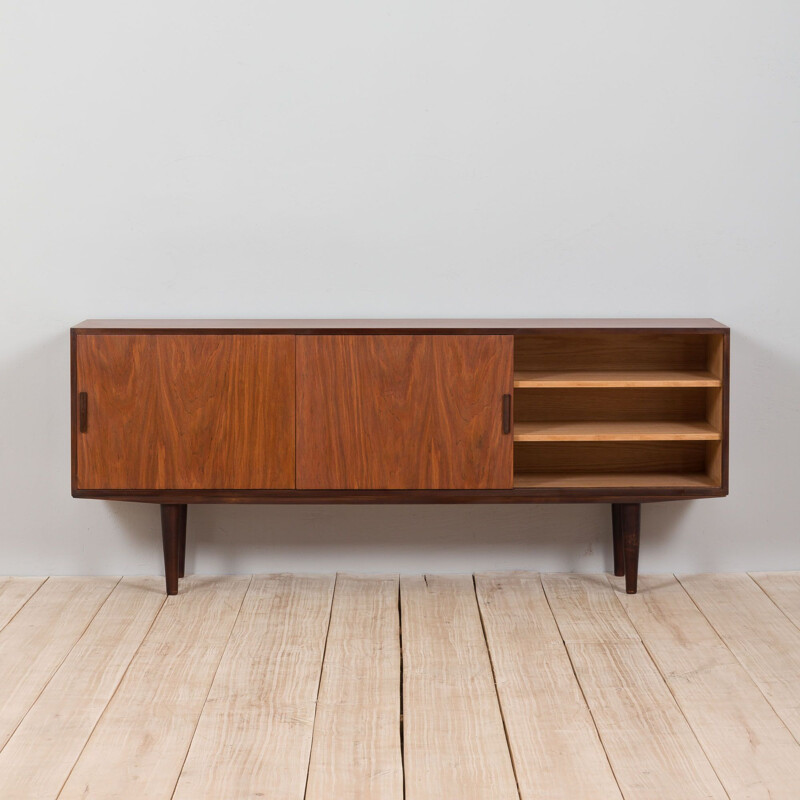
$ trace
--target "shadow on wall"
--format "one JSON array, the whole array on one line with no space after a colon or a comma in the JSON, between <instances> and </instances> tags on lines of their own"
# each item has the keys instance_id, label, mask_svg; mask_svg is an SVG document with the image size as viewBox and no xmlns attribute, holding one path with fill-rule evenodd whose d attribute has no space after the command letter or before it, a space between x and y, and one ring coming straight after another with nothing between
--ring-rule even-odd
<instances>
[{"instance_id":1,"label":"shadow on wall","mask_svg":"<svg viewBox=\"0 0 800 800\"><path fill-rule=\"evenodd\" d=\"M573 505L434 505L282 506L228 504L189 506L187 545L187 572L226 573L285 571L442 572L469 572L479 570L612 571L611 516L609 504ZM114 503L113 516L127 535L136 539L139 546L160 547L160 523L158 505ZM655 546L679 526L688 504L674 501L656 530L647 530L647 508L642 513L647 546Z\"/></svg>"}]
</instances>

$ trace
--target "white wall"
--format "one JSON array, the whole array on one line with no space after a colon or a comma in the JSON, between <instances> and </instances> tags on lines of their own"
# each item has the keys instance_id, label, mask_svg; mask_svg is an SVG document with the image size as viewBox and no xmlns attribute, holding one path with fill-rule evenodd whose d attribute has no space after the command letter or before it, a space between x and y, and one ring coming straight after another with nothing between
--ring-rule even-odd
<instances>
[{"instance_id":1,"label":"white wall","mask_svg":"<svg viewBox=\"0 0 800 800\"><path fill-rule=\"evenodd\" d=\"M3 2L0 32L0 252L2 275L0 358L0 573L149 573L161 571L158 508L69 498L68 326L86 317L714 316L733 328L731 495L727 499L657 505L644 508L643 571L800 569L797 481L800 438L800 270L800 4L793 2L455 2L175 0L9 2ZM321 507L192 507L188 564L192 571L351 570L447 571L513 568L592 571L610 568L610 514L606 506Z\"/></svg>"}]
</instances>

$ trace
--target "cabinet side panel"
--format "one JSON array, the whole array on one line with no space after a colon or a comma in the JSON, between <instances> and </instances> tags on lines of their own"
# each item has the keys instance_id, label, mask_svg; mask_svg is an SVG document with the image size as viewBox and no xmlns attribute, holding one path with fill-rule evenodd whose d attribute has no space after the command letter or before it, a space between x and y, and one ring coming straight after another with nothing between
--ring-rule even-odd
<instances>
[{"instance_id":1,"label":"cabinet side panel","mask_svg":"<svg viewBox=\"0 0 800 800\"><path fill-rule=\"evenodd\" d=\"M87 430L77 433L77 489L231 489L294 488L294 335L144 335L84 335L76 338L77 392L88 393Z\"/></svg>"},{"instance_id":2,"label":"cabinet side panel","mask_svg":"<svg viewBox=\"0 0 800 800\"><path fill-rule=\"evenodd\" d=\"M722 379L722 387L707 390L707 421L722 433L722 441L707 444L707 472L717 486L727 486L724 473L727 461L726 452L728 435L727 422L727 402L729 381L728 374L728 360L727 356L729 340L728 335L708 335L708 368L711 373Z\"/></svg>"},{"instance_id":3,"label":"cabinet side panel","mask_svg":"<svg viewBox=\"0 0 800 800\"><path fill-rule=\"evenodd\" d=\"M70 459L71 487L73 491L80 487L78 480L78 454L77 427L78 423L77 412L78 397L77 388L78 383L77 374L77 336L73 328L70 332L70 446Z\"/></svg>"},{"instance_id":4,"label":"cabinet side panel","mask_svg":"<svg viewBox=\"0 0 800 800\"><path fill-rule=\"evenodd\" d=\"M297 337L297 487L301 489L510 489L513 481L513 436L502 431L503 395L513 392L513 337L501 335L305 335Z\"/></svg>"}]
</instances>

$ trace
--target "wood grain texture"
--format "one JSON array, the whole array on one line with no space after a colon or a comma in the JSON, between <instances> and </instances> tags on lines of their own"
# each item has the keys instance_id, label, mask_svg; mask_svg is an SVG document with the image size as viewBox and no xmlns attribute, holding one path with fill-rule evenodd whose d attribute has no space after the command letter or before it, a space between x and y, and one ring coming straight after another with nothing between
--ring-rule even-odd
<instances>
[{"instance_id":1,"label":"wood grain texture","mask_svg":"<svg viewBox=\"0 0 800 800\"><path fill-rule=\"evenodd\" d=\"M623 502L650 502L727 496L727 489L715 485L711 487L695 486L584 487L572 488L564 486L494 490L306 490L113 490L73 491L73 497L157 504L170 503L213 504L268 504L291 505L316 504L334 505L351 504L355 505L388 504L396 505L431 504L600 503Z\"/></svg>"},{"instance_id":2,"label":"wood grain texture","mask_svg":"<svg viewBox=\"0 0 800 800\"><path fill-rule=\"evenodd\" d=\"M735 800L794 800L798 795L798 744L781 720L796 710L799 646L794 619L800 607L800 573L758 574L770 597L747 576L702 576L682 579L696 591L692 600L672 577L644 578L641 595L622 596L622 582L600 576L546 576L547 600L532 575L495 573L475 577L483 631L476 631L476 609L468 604L469 578L416 579L426 596L414 598L415 612L404 616L405 670L422 690L403 696L407 738L424 719L427 747L423 754L439 782L426 796L462 799L508 797L490 780L469 781L468 776L493 774L510 759L507 750L486 745L499 739L483 698L490 697L485 632L521 797L619 798L598 755L598 730L626 800L719 797ZM0 696L31 692L33 703L0 753L0 797L15 800L53 799L85 739L90 739L62 796L115 798L170 797L212 680L206 652L226 647L220 618L231 619L231 583L239 580L241 601L247 579L189 579L187 593L164 601L158 578L111 579L59 579L46 581L0 633ZM218 797L278 797L287 771L294 773L290 797L304 798L309 716L297 699L311 680L303 679L309 659L321 663L318 580L329 581L321 607L330 601L330 579L308 579L300 600L286 586L253 612L235 652L226 650L224 669L241 688L213 707L221 731L204 734L206 760L198 769L223 775ZM316 797L344 798L374 767L361 797L382 800L384 781L380 741L391 726L378 709L394 702L390 718L396 722L400 685L395 578L341 576L335 599L314 732L307 800L313 800L315 760L327 752L334 756L315 763L330 772ZM275 785L248 795L250 775L263 767ZM725 789L709 784L697 751L702 750ZM674 720L677 708L687 722L695 743ZM90 737L92 725L109 695L111 700ZM295 629L298 615L307 626L305 637ZM86 600L104 582L107 588L92 602ZM89 622L81 635L73 616ZM146 624L164 603L149 633Z\"/></svg>"},{"instance_id":3,"label":"wood grain texture","mask_svg":"<svg viewBox=\"0 0 800 800\"><path fill-rule=\"evenodd\" d=\"M297 337L297 488L302 489L510 489L513 481L513 444L511 436L502 433L502 398L513 390L512 336L469 336L385 335L339 336L318 335Z\"/></svg>"},{"instance_id":4,"label":"wood grain texture","mask_svg":"<svg viewBox=\"0 0 800 800\"><path fill-rule=\"evenodd\" d=\"M697 473L569 473L546 473L515 473L514 482L515 488L622 488L629 489L634 488L645 489L657 487L698 488L713 488L716 484L708 475Z\"/></svg>"},{"instance_id":5,"label":"wood grain texture","mask_svg":"<svg viewBox=\"0 0 800 800\"><path fill-rule=\"evenodd\" d=\"M187 520L187 504L162 504L160 509L166 591L167 595L174 595L178 593L179 578L183 577Z\"/></svg>"},{"instance_id":6,"label":"wood grain texture","mask_svg":"<svg viewBox=\"0 0 800 800\"><path fill-rule=\"evenodd\" d=\"M794 624L800 629L800 572L762 572L758 573L750 573L751 577Z\"/></svg>"},{"instance_id":7,"label":"wood grain texture","mask_svg":"<svg viewBox=\"0 0 800 800\"><path fill-rule=\"evenodd\" d=\"M634 422L612 421L544 422L519 422L515 422L514 441L518 442L579 441L588 442L593 441L606 442L667 441L712 441L721 439L721 433L708 423L691 421L673 422L638 421Z\"/></svg>"},{"instance_id":8,"label":"wood grain texture","mask_svg":"<svg viewBox=\"0 0 800 800\"><path fill-rule=\"evenodd\" d=\"M676 326L672 333L653 332L595 331L564 336L552 331L515 337L515 365L517 370L535 371L576 370L703 370L708 368L707 336L683 332Z\"/></svg>"},{"instance_id":9,"label":"wood grain texture","mask_svg":"<svg viewBox=\"0 0 800 800\"><path fill-rule=\"evenodd\" d=\"M294 484L294 337L286 335L81 335L76 340L77 390L88 392L88 421L86 433L76 433L77 461L74 483L76 488L179 489L226 489L292 488Z\"/></svg>"},{"instance_id":10,"label":"wood grain texture","mask_svg":"<svg viewBox=\"0 0 800 800\"><path fill-rule=\"evenodd\" d=\"M798 689L798 677L800 673L800 631L749 576L738 574L678 576L680 582L733 654L747 671L796 740L800 742L800 705Z\"/></svg>"},{"instance_id":11,"label":"wood grain texture","mask_svg":"<svg viewBox=\"0 0 800 800\"><path fill-rule=\"evenodd\" d=\"M614 571L614 576L625 576L624 531L623 506L617 503L613 503L611 508L612 512L612 539Z\"/></svg>"},{"instance_id":12,"label":"wood grain texture","mask_svg":"<svg viewBox=\"0 0 800 800\"><path fill-rule=\"evenodd\" d=\"M403 774L400 734L400 642L397 576L360 576L338 575L336 583L317 708L305 800L403 800Z\"/></svg>"},{"instance_id":13,"label":"wood grain texture","mask_svg":"<svg viewBox=\"0 0 800 800\"><path fill-rule=\"evenodd\" d=\"M545 575L541 577L551 606L619 786L626 800L725 800L727 796L692 731L605 578L594 576Z\"/></svg>"},{"instance_id":14,"label":"wood grain texture","mask_svg":"<svg viewBox=\"0 0 800 800\"><path fill-rule=\"evenodd\" d=\"M514 372L514 388L649 388L653 387L674 388L699 387L719 387L722 379L706 370L554 370L544 371L522 370Z\"/></svg>"},{"instance_id":15,"label":"wood grain texture","mask_svg":"<svg viewBox=\"0 0 800 800\"><path fill-rule=\"evenodd\" d=\"M222 798L286 800L303 800L309 761L316 703L334 584L333 576L274 575L254 577L204 708L174 796L174 800L218 800Z\"/></svg>"},{"instance_id":16,"label":"wood grain texture","mask_svg":"<svg viewBox=\"0 0 800 800\"><path fill-rule=\"evenodd\" d=\"M704 473L706 442L555 442L551 443L543 442L533 446L528 443L517 443L514 448L514 459L515 469L520 472L615 473Z\"/></svg>"},{"instance_id":17,"label":"wood grain texture","mask_svg":"<svg viewBox=\"0 0 800 800\"><path fill-rule=\"evenodd\" d=\"M110 699L131 659L147 633L164 600L160 578L124 578L117 585L0 753L0 797L33 800L55 800L100 716Z\"/></svg>"},{"instance_id":18,"label":"wood grain texture","mask_svg":"<svg viewBox=\"0 0 800 800\"><path fill-rule=\"evenodd\" d=\"M618 505L618 516L621 533L625 584L627 594L635 594L637 590L641 524L641 505L636 503L623 503Z\"/></svg>"},{"instance_id":19,"label":"wood grain texture","mask_svg":"<svg viewBox=\"0 0 800 800\"><path fill-rule=\"evenodd\" d=\"M576 492L598 490L646 493L653 490L690 491L714 491L720 489L719 481L707 473L707 459L706 448L709 443L704 441L568 442L516 442L514 448L515 488L542 491L560 491L570 489Z\"/></svg>"},{"instance_id":20,"label":"wood grain texture","mask_svg":"<svg viewBox=\"0 0 800 800\"><path fill-rule=\"evenodd\" d=\"M120 578L53 577L48 579L0 632L0 748L4 747L19 724L114 588Z\"/></svg>"},{"instance_id":21,"label":"wood grain texture","mask_svg":"<svg viewBox=\"0 0 800 800\"><path fill-rule=\"evenodd\" d=\"M722 496L727 494L729 332L711 320L120 320L87 322L72 329L73 496L160 503L215 502L282 503L595 502ZM494 430L484 437L474 397L430 380L429 394L442 413L432 414L403 387L410 380L402 352L393 362L386 356L383 377L350 361L351 385L339 386L343 402L322 401L323 415L311 415L292 438L284 424L274 426L294 441L309 440L306 453L314 481L306 488L294 488L292 464L286 464L288 481L259 480L251 467L254 462L269 473L263 449L238 458L235 442L203 459L209 440L192 445L196 430L178 438L186 451L171 457L165 447L143 448L140 437L137 458L127 459L121 425L101 444L117 471L158 473L155 482L118 476L82 486L79 452L92 438L92 426L79 433L77 360L87 341L148 339L162 342L197 341L291 339L295 333L300 340L356 340L360 342L414 340L419 351L427 340L445 341L444 350L458 351L457 341L513 340L519 380L524 387L548 386L548 392L519 390L514 397L517 443L500 440L501 459L491 452ZM215 461L230 463L246 478L234 486L215 480ZM463 351L444 366L469 374ZM290 447L269 449L268 460L293 458ZM345 456L356 462L355 477L345 475ZM164 473L190 473L167 485ZM199 411L188 423L209 427ZM363 384L381 384L377 393L362 391ZM185 425L172 414L172 434ZM352 431L342 434L341 417ZM504 404L500 396L501 437Z\"/></svg>"},{"instance_id":22,"label":"wood grain texture","mask_svg":"<svg viewBox=\"0 0 800 800\"><path fill-rule=\"evenodd\" d=\"M62 800L170 800L210 687L249 583L250 577L205 578L191 577L186 579L187 593L166 599L144 642L132 660L116 692L103 713L59 796Z\"/></svg>"},{"instance_id":23,"label":"wood grain texture","mask_svg":"<svg viewBox=\"0 0 800 800\"><path fill-rule=\"evenodd\" d=\"M617 595L694 732L731 800L796 800L800 795L800 747L749 676L673 576L654 576L641 579L639 594L632 596L625 593L621 582L614 581Z\"/></svg>"},{"instance_id":24,"label":"wood grain texture","mask_svg":"<svg viewBox=\"0 0 800 800\"><path fill-rule=\"evenodd\" d=\"M468 333L475 331L490 331L511 332L517 330L535 329L569 331L601 331L608 330L633 331L681 331L712 332L727 331L728 327L712 319L674 318L576 318L523 318L469 319L452 318L448 319L89 319L72 328L81 335L105 330L128 332L137 330L190 332L203 331L238 331L307 333L317 331L348 333L353 331L368 332L408 331L427 332L440 330Z\"/></svg>"},{"instance_id":25,"label":"wood grain texture","mask_svg":"<svg viewBox=\"0 0 800 800\"><path fill-rule=\"evenodd\" d=\"M45 578L27 577L5 577L0 580L0 630L5 627L8 623L34 594L44 582Z\"/></svg>"},{"instance_id":26,"label":"wood grain texture","mask_svg":"<svg viewBox=\"0 0 800 800\"><path fill-rule=\"evenodd\" d=\"M640 643L640 637L610 589L605 576L561 574L542 574L541 579L550 605L558 625L560 634L565 644L584 643Z\"/></svg>"},{"instance_id":27,"label":"wood grain texture","mask_svg":"<svg viewBox=\"0 0 800 800\"><path fill-rule=\"evenodd\" d=\"M476 590L520 793L521 800L621 800L621 796L537 575L488 573L475 576Z\"/></svg>"},{"instance_id":28,"label":"wood grain texture","mask_svg":"<svg viewBox=\"0 0 800 800\"><path fill-rule=\"evenodd\" d=\"M729 483L729 460L730 438L729 434L730 418L730 363L731 359L730 348L730 334L727 333L721 337L723 346L723 370L724 378L722 390L722 428L724 435L720 447L716 448L712 445L707 446L712 456L719 452L719 464L712 466L711 474L720 481L721 487L727 495Z\"/></svg>"},{"instance_id":29,"label":"wood grain texture","mask_svg":"<svg viewBox=\"0 0 800 800\"><path fill-rule=\"evenodd\" d=\"M727 379L727 373L729 369L728 347L729 343L728 337L720 335L708 336L709 345L708 352L709 368L714 375L720 376L721 382L719 388L707 391L707 418L710 424L719 430L726 431L727 427L729 383ZM722 484L727 460L727 434L719 444L709 443L707 450L708 471L717 485Z\"/></svg>"},{"instance_id":30,"label":"wood grain texture","mask_svg":"<svg viewBox=\"0 0 800 800\"><path fill-rule=\"evenodd\" d=\"M515 393L515 419L519 422L652 422L707 421L707 399L708 389L691 387L662 388L640 387L625 388L613 387L601 388L586 387L580 388L551 388L546 391L521 390Z\"/></svg>"},{"instance_id":31,"label":"wood grain texture","mask_svg":"<svg viewBox=\"0 0 800 800\"><path fill-rule=\"evenodd\" d=\"M518 800L518 794L471 576L401 577L401 615L402 621L405 795L408 800L440 800L445 797L463 800Z\"/></svg>"}]
</instances>

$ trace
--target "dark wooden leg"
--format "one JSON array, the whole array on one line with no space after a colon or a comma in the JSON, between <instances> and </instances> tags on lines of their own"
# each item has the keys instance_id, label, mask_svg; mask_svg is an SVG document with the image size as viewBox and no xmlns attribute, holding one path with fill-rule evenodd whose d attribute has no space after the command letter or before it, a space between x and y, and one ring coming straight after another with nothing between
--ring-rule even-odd
<instances>
[{"instance_id":1,"label":"dark wooden leg","mask_svg":"<svg viewBox=\"0 0 800 800\"><path fill-rule=\"evenodd\" d=\"M179 565L178 570L179 574L179 578L183 578L185 574L186 537L188 507L185 503L181 505L179 537Z\"/></svg>"},{"instance_id":2,"label":"dark wooden leg","mask_svg":"<svg viewBox=\"0 0 800 800\"><path fill-rule=\"evenodd\" d=\"M613 503L612 508L613 551L614 565L614 575L619 577L624 576L625 572L623 549L623 541L621 521L621 504Z\"/></svg>"},{"instance_id":3,"label":"dark wooden leg","mask_svg":"<svg viewBox=\"0 0 800 800\"><path fill-rule=\"evenodd\" d=\"M166 591L168 595L174 595L178 593L178 583L180 567L180 549L182 521L185 520L185 505L177 504L161 504L162 533L166 582Z\"/></svg>"},{"instance_id":4,"label":"dark wooden leg","mask_svg":"<svg viewBox=\"0 0 800 800\"><path fill-rule=\"evenodd\" d=\"M620 514L622 533L624 557L624 564L626 583L626 592L634 595L637 591L638 565L640 534L641 504L620 504Z\"/></svg>"}]
</instances>

